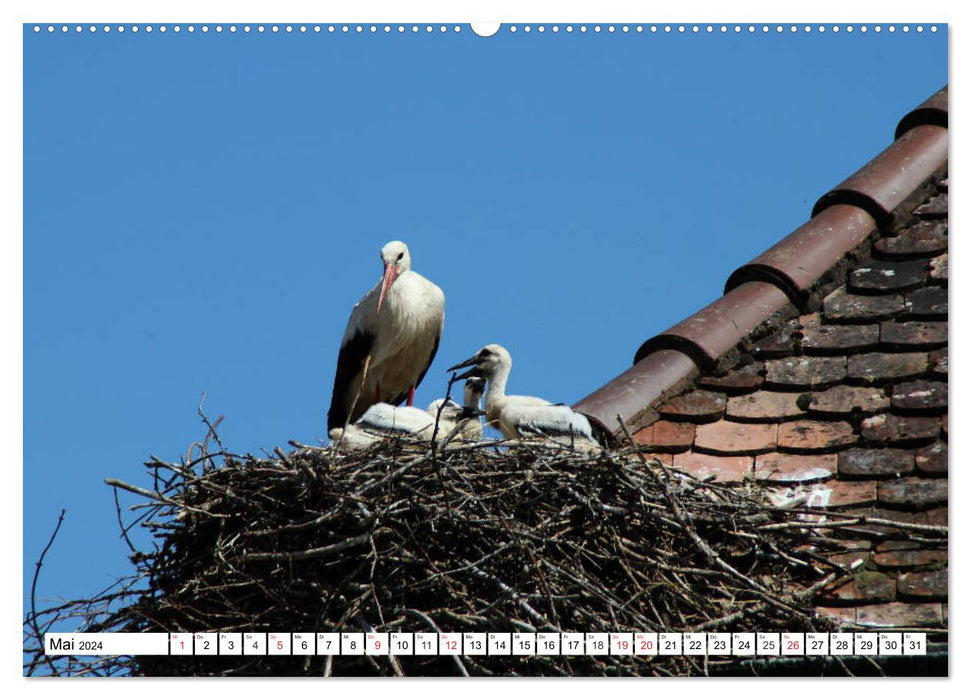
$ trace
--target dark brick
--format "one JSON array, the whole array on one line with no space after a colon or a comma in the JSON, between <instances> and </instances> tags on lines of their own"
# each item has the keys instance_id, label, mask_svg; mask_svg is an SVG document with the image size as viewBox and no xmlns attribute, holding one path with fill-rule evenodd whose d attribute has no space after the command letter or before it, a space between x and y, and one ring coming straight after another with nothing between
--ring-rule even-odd
<instances>
[{"instance_id":1,"label":"dark brick","mask_svg":"<svg viewBox=\"0 0 971 700\"><path fill-rule=\"evenodd\" d=\"M725 392L731 395L743 393L754 390L760 386L764 379L764 364L760 362L754 362L734 370L723 376L719 377L707 376L699 380L697 384L700 388Z\"/></svg>"},{"instance_id":2,"label":"dark brick","mask_svg":"<svg viewBox=\"0 0 971 700\"><path fill-rule=\"evenodd\" d=\"M874 243L876 253L884 257L904 258L935 255L946 251L948 242L947 237L947 227L945 223L940 221L921 221L896 236L881 238Z\"/></svg>"},{"instance_id":3,"label":"dark brick","mask_svg":"<svg viewBox=\"0 0 971 700\"><path fill-rule=\"evenodd\" d=\"M911 450L897 449L879 449L855 448L839 454L838 470L841 477L852 478L885 478L913 474L915 467L914 454Z\"/></svg>"},{"instance_id":4,"label":"dark brick","mask_svg":"<svg viewBox=\"0 0 971 700\"><path fill-rule=\"evenodd\" d=\"M734 420L743 421L769 422L778 421L805 415L805 411L798 405L797 401L802 394L789 392L758 391L754 393L728 398L726 415Z\"/></svg>"},{"instance_id":5,"label":"dark brick","mask_svg":"<svg viewBox=\"0 0 971 700\"><path fill-rule=\"evenodd\" d=\"M864 419L861 425L861 434L866 440L894 445L925 442L939 436L941 429L941 419L936 417L912 416L899 416L892 414L881 414Z\"/></svg>"},{"instance_id":6,"label":"dark brick","mask_svg":"<svg viewBox=\"0 0 971 700\"><path fill-rule=\"evenodd\" d=\"M888 294L876 296L848 294L845 288L841 287L830 294L824 299L823 311L825 319L838 322L855 321L869 321L887 319L904 310L904 303L903 296L899 294Z\"/></svg>"},{"instance_id":7,"label":"dark brick","mask_svg":"<svg viewBox=\"0 0 971 700\"><path fill-rule=\"evenodd\" d=\"M803 325L801 345L805 352L812 354L825 354L858 352L875 347L879 340L879 328L877 324L866 324L862 325L848 324L820 324L811 322Z\"/></svg>"},{"instance_id":8,"label":"dark brick","mask_svg":"<svg viewBox=\"0 0 971 700\"><path fill-rule=\"evenodd\" d=\"M933 320L946 321L948 316L948 291L946 287L928 286L911 292L905 296L905 307L911 318L923 320Z\"/></svg>"},{"instance_id":9,"label":"dark brick","mask_svg":"<svg viewBox=\"0 0 971 700\"><path fill-rule=\"evenodd\" d=\"M868 353L849 357L847 364L847 378L851 380L860 380L872 383L915 377L924 373L928 366L928 357L926 353Z\"/></svg>"},{"instance_id":10,"label":"dark brick","mask_svg":"<svg viewBox=\"0 0 971 700\"><path fill-rule=\"evenodd\" d=\"M848 279L847 288L851 293L868 294L880 294L917 288L923 284L927 276L928 267L926 258L912 261L874 261L851 272Z\"/></svg>"},{"instance_id":11,"label":"dark brick","mask_svg":"<svg viewBox=\"0 0 971 700\"><path fill-rule=\"evenodd\" d=\"M857 625L876 628L901 627L943 627L943 619L941 605L936 603L912 603L891 602L882 604L857 607Z\"/></svg>"},{"instance_id":12,"label":"dark brick","mask_svg":"<svg viewBox=\"0 0 971 700\"><path fill-rule=\"evenodd\" d=\"M842 385L824 391L812 394L809 405L809 411L829 415L847 415L855 412L870 413L878 412L889 408L890 400L880 389L869 387L853 387Z\"/></svg>"},{"instance_id":13,"label":"dark brick","mask_svg":"<svg viewBox=\"0 0 971 700\"><path fill-rule=\"evenodd\" d=\"M724 414L726 405L726 398L725 394L701 390L697 390L671 399L657 409L662 417L677 420L699 422L710 422L718 419Z\"/></svg>"},{"instance_id":14,"label":"dark brick","mask_svg":"<svg viewBox=\"0 0 971 700\"><path fill-rule=\"evenodd\" d=\"M948 216L948 195L946 191L942 193L934 196L928 201L918 207L914 210L914 214L926 219L945 218Z\"/></svg>"},{"instance_id":15,"label":"dark brick","mask_svg":"<svg viewBox=\"0 0 971 700\"><path fill-rule=\"evenodd\" d=\"M789 388L793 387L809 389L826 386L840 381L846 377L846 357L796 357L766 361L766 382L773 385Z\"/></svg>"},{"instance_id":16,"label":"dark brick","mask_svg":"<svg viewBox=\"0 0 971 700\"><path fill-rule=\"evenodd\" d=\"M804 455L772 453L756 456L754 468L756 479L779 483L804 483L828 479L836 474L837 466L837 458L836 454Z\"/></svg>"},{"instance_id":17,"label":"dark brick","mask_svg":"<svg viewBox=\"0 0 971 700\"><path fill-rule=\"evenodd\" d=\"M800 452L822 452L835 451L841 448L855 443L857 438L850 424L842 421L799 420L792 422L780 424L778 428L778 445L780 450Z\"/></svg>"},{"instance_id":18,"label":"dark brick","mask_svg":"<svg viewBox=\"0 0 971 700\"><path fill-rule=\"evenodd\" d=\"M948 348L943 348L930 353L928 357L932 374L946 379L948 375Z\"/></svg>"},{"instance_id":19,"label":"dark brick","mask_svg":"<svg viewBox=\"0 0 971 700\"><path fill-rule=\"evenodd\" d=\"M910 541L904 541L890 540L877 545L873 559L874 563L881 568L890 569L912 569L937 565L948 560L946 548L929 548L923 544Z\"/></svg>"},{"instance_id":20,"label":"dark brick","mask_svg":"<svg viewBox=\"0 0 971 700\"><path fill-rule=\"evenodd\" d=\"M931 279L946 282L948 279L948 253L943 253L943 254L932 259L929 264L929 275Z\"/></svg>"},{"instance_id":21,"label":"dark brick","mask_svg":"<svg viewBox=\"0 0 971 700\"><path fill-rule=\"evenodd\" d=\"M877 488L877 497L878 503L888 506L911 509L925 509L929 507L946 503L948 498L948 483L946 479L936 479L906 478L887 483L879 484Z\"/></svg>"},{"instance_id":22,"label":"dark brick","mask_svg":"<svg viewBox=\"0 0 971 700\"><path fill-rule=\"evenodd\" d=\"M942 442L936 442L933 444L916 450L915 455L915 461L918 471L933 476L946 475L948 472L948 453L947 444Z\"/></svg>"},{"instance_id":23,"label":"dark brick","mask_svg":"<svg viewBox=\"0 0 971 700\"><path fill-rule=\"evenodd\" d=\"M639 444L644 445L661 452L681 452L690 448L694 441L695 433L695 426L690 423L673 422L664 420L660 420L637 432L634 437Z\"/></svg>"},{"instance_id":24,"label":"dark brick","mask_svg":"<svg viewBox=\"0 0 971 700\"><path fill-rule=\"evenodd\" d=\"M722 420L715 423L700 425L696 429L695 448L700 451L718 454L753 454L772 451L775 447L777 426L773 424L762 424L740 423Z\"/></svg>"},{"instance_id":25,"label":"dark brick","mask_svg":"<svg viewBox=\"0 0 971 700\"><path fill-rule=\"evenodd\" d=\"M758 358L773 358L789 356L794 350L794 337L798 330L798 326L794 318L785 324L780 330L755 342L752 348L752 353Z\"/></svg>"},{"instance_id":26,"label":"dark brick","mask_svg":"<svg viewBox=\"0 0 971 700\"><path fill-rule=\"evenodd\" d=\"M714 476L721 482L741 482L752 474L753 458L749 456L716 456L693 452L682 455L677 455L674 459L675 466L699 478Z\"/></svg>"},{"instance_id":27,"label":"dark brick","mask_svg":"<svg viewBox=\"0 0 971 700\"><path fill-rule=\"evenodd\" d=\"M828 603L867 603L888 602L894 600L896 596L896 580L890 576L874 571L863 571L855 576L852 580L834 590L823 592L820 597L821 602Z\"/></svg>"},{"instance_id":28,"label":"dark brick","mask_svg":"<svg viewBox=\"0 0 971 700\"><path fill-rule=\"evenodd\" d=\"M901 410L912 411L938 411L947 407L948 397L948 387L947 383L918 380L917 381L905 382L895 386L891 401L893 407Z\"/></svg>"},{"instance_id":29,"label":"dark brick","mask_svg":"<svg viewBox=\"0 0 971 700\"><path fill-rule=\"evenodd\" d=\"M914 349L930 349L946 345L948 341L948 322L932 321L910 321L901 323L895 322L883 322L880 327L880 339L882 343L893 348Z\"/></svg>"},{"instance_id":30,"label":"dark brick","mask_svg":"<svg viewBox=\"0 0 971 700\"><path fill-rule=\"evenodd\" d=\"M912 599L931 599L943 601L947 599L948 593L948 570L943 568L938 570L900 573L897 577L897 589L901 598Z\"/></svg>"}]
</instances>

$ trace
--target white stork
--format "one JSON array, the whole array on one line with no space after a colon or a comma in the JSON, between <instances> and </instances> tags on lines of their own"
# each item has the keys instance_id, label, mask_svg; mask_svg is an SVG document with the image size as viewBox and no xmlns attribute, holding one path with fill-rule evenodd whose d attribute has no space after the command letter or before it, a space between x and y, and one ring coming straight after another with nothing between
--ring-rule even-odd
<instances>
[{"instance_id":1,"label":"white stork","mask_svg":"<svg viewBox=\"0 0 971 700\"><path fill-rule=\"evenodd\" d=\"M463 394L463 402L461 406L451 400L437 399L430 404L427 410L430 415L439 420L439 435L447 437L457 425L461 424L460 433L461 440L478 441L482 439L482 429L480 404L484 392L486 381L484 377L470 375L466 379ZM439 418L439 410L441 406L441 412Z\"/></svg>"},{"instance_id":2,"label":"white stork","mask_svg":"<svg viewBox=\"0 0 971 700\"><path fill-rule=\"evenodd\" d=\"M554 405L539 397L506 395L505 388L512 365L512 359L508 351L500 345L492 344L484 347L471 358L450 368L448 372L471 366L471 370L460 376L475 375L487 377L489 384L486 399L486 418L489 423L499 428L505 438L512 439L544 436L567 444L574 442L584 447L592 447L598 444L587 418L564 405Z\"/></svg>"},{"instance_id":3,"label":"white stork","mask_svg":"<svg viewBox=\"0 0 971 700\"><path fill-rule=\"evenodd\" d=\"M391 241L382 248L383 278L353 308L341 343L328 418L328 431L345 426L361 417L370 406L380 402L396 405L407 399L409 407L413 405L414 391L426 373L437 351L444 322L444 294L438 286L411 270L411 260L408 248L402 241Z\"/></svg>"},{"instance_id":4,"label":"white stork","mask_svg":"<svg viewBox=\"0 0 971 700\"><path fill-rule=\"evenodd\" d=\"M431 439L434 429L434 417L424 410L411 406L397 407L383 402L379 402L369 407L355 423L346 426L332 428L328 433L333 441L353 450L365 448L381 440L394 435L409 435L422 439Z\"/></svg>"}]
</instances>

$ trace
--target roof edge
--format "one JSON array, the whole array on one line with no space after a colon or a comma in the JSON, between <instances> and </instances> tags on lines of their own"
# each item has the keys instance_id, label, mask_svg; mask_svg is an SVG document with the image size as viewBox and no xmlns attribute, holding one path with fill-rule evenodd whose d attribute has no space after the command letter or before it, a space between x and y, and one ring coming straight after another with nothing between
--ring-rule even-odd
<instances>
[{"instance_id":1,"label":"roof edge","mask_svg":"<svg viewBox=\"0 0 971 700\"><path fill-rule=\"evenodd\" d=\"M945 86L922 104L903 117L896 128L895 139L899 139L908 131L918 126L929 125L948 128L949 117L948 106L948 86Z\"/></svg>"}]
</instances>

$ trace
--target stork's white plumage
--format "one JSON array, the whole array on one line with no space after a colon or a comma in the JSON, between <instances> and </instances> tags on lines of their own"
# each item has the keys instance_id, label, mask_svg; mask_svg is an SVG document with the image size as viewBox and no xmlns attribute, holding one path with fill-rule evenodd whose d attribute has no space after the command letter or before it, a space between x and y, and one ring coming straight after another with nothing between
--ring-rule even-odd
<instances>
[{"instance_id":1,"label":"stork's white plumage","mask_svg":"<svg viewBox=\"0 0 971 700\"><path fill-rule=\"evenodd\" d=\"M355 423L342 427L334 427L328 433L333 441L349 449L361 449L369 446L380 440L396 435L409 435L422 439L431 439L434 428L434 416L419 408L406 406L401 407L379 402L369 407Z\"/></svg>"},{"instance_id":2,"label":"stork's white plumage","mask_svg":"<svg viewBox=\"0 0 971 700\"><path fill-rule=\"evenodd\" d=\"M470 359L452 367L447 371L452 371L465 367L474 367L467 373L486 377L488 381L488 390L486 394L486 417L489 424L496 426L507 439L544 436L568 443L577 441L593 447L597 442L587 418L564 405L552 405L549 401L536 397L528 396L506 395L505 390L513 362L508 351L500 345L491 344L484 347Z\"/></svg>"},{"instance_id":3,"label":"stork's white plumage","mask_svg":"<svg viewBox=\"0 0 971 700\"><path fill-rule=\"evenodd\" d=\"M413 404L414 391L423 378L437 351L444 322L444 294L438 286L411 270L411 260L408 248L403 242L393 241L382 247L381 256L384 267L383 279L354 306L341 343L328 418L328 432L360 418L370 406L380 402L396 405L407 399L409 407Z\"/></svg>"},{"instance_id":4,"label":"stork's white plumage","mask_svg":"<svg viewBox=\"0 0 971 700\"><path fill-rule=\"evenodd\" d=\"M428 413L434 418L438 417L439 423L439 435L448 436L455 427L461 423L460 434L461 439L471 441L479 441L482 437L482 429L480 405L486 382L485 377L469 376L466 380L463 393L463 402L461 406L451 400L439 399L432 402L428 408Z\"/></svg>"}]
</instances>

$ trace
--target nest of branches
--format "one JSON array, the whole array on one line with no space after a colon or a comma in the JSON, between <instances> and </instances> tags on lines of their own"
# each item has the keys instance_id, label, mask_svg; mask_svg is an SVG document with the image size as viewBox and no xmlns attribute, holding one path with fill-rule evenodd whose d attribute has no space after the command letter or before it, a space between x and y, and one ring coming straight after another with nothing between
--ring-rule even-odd
<instances>
[{"instance_id":1,"label":"nest of branches","mask_svg":"<svg viewBox=\"0 0 971 700\"><path fill-rule=\"evenodd\" d=\"M771 507L755 483L733 488L696 478L646 459L633 448L585 455L560 445L457 445L431 450L428 443L390 439L365 452L346 453L293 443L296 449L269 459L218 453L187 463L148 462L154 490L110 480L111 485L144 495L139 524L153 531L154 552L134 552L135 574L98 598L31 615L26 635L40 637L46 621L71 615L83 617L82 631L155 632L511 632L830 631L833 623L815 616L812 603L817 592L848 580L852 572L829 559L862 519L833 517L831 512ZM703 675L740 664L737 660L686 656L535 656L525 657L451 656L150 656L127 658L60 658L58 667L37 656L27 662L31 673L166 675L520 675L524 676ZM937 537L902 523L894 538Z\"/></svg>"}]
</instances>

